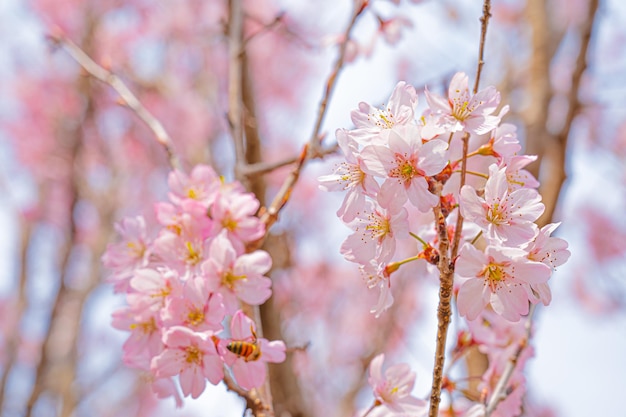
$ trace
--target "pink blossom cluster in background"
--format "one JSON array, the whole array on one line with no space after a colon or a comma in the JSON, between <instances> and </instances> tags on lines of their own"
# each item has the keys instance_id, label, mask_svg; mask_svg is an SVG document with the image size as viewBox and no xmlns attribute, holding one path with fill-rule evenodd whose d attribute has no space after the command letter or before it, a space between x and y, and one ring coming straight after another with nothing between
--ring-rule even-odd
<instances>
[{"instance_id":1,"label":"pink blossom cluster in background","mask_svg":"<svg viewBox=\"0 0 626 417\"><path fill-rule=\"evenodd\" d=\"M392 274L403 265L424 260L439 266L437 218L425 215L437 206L452 242L459 212L465 219L458 256L454 257L456 306L459 314L469 321L468 342L460 343L458 350L477 344L489 357L489 369L482 378L485 391L490 393L502 372L503 367L524 338L524 324L519 318L529 313L529 305L537 303L549 304L551 297L548 281L554 270L569 258L568 243L551 235L559 224L548 224L540 229L535 223L545 209L536 187L540 184L524 167L536 158L517 154L521 149L514 126L501 122L509 106L496 113L501 96L494 87L488 87L474 94L470 94L467 75L458 72L451 80L446 98L425 90L428 107L421 115L417 114L418 95L415 88L403 82L398 83L385 107L380 109L362 102L352 113L353 130L337 130L337 140L346 158L331 174L320 177L321 188L330 191L345 191L345 198L337 214L353 232L343 243L341 252L347 260L356 263L365 276L369 287L380 289L380 298L371 311L379 316L394 303ZM520 372L511 379L519 391L500 404L497 411L504 416L519 415L524 377ZM416 251L405 258L399 257L396 250L399 240L415 237ZM467 181L460 187L461 164L467 160ZM464 154L462 139L465 134L469 144ZM533 353L527 350L524 357Z\"/></svg>"},{"instance_id":2,"label":"pink blossom cluster in background","mask_svg":"<svg viewBox=\"0 0 626 417\"><path fill-rule=\"evenodd\" d=\"M284 342L256 338L255 323L240 310L240 301L249 305L260 305L271 296L271 280L265 276L272 264L269 254L261 249L246 254L246 244L261 239L265 230L264 225L255 214L260 206L258 200L238 183L225 183L209 166L201 165L195 167L189 176L179 171L174 171L169 175L170 201L154 205L161 228L155 237L149 237L143 217L126 218L116 225L122 241L109 245L102 261L113 272L109 279L116 291L125 293L128 305L114 313L113 326L131 333L123 348L125 365L146 371L151 376L153 389L160 397L175 396L180 405L180 396L172 377L178 376L183 395L196 398L205 390L206 380L217 385L224 377L224 364L228 366L238 385L247 390L260 386L266 378L266 362L282 362L285 358ZM223 327L225 321L231 324L228 332Z\"/></svg>"}]
</instances>

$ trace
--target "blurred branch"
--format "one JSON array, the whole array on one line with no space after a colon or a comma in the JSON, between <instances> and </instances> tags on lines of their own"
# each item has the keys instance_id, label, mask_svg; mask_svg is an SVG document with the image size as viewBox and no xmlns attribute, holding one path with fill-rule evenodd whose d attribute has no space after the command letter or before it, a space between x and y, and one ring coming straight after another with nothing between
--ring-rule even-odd
<instances>
[{"instance_id":1,"label":"blurred branch","mask_svg":"<svg viewBox=\"0 0 626 417\"><path fill-rule=\"evenodd\" d=\"M525 109L524 116L527 135L525 154L537 155L537 161L529 165L528 169L535 177L539 179L539 169L545 148L545 144L549 142L549 134L546 129L549 111L549 107L553 94L550 78L550 65L555 49L551 46L555 43L551 39L550 23L545 0L528 0L526 8L527 21L530 27L531 37L530 41L531 49L529 69L527 77L528 101L529 105Z\"/></svg>"},{"instance_id":2,"label":"blurred branch","mask_svg":"<svg viewBox=\"0 0 626 417\"><path fill-rule=\"evenodd\" d=\"M537 222L541 226L551 222L561 191L563 184L566 179L565 162L565 157L569 135L575 118L579 113L581 106L579 96L582 77L587 67L587 57L593 31L593 27L599 4L599 0L590 0L587 18L580 27L580 44L578 53L572 73L571 84L567 97L568 107L562 128L555 136L551 136L548 145L545 164L546 172L542 169L542 184L540 189L546 209Z\"/></svg>"},{"instance_id":3,"label":"blurred branch","mask_svg":"<svg viewBox=\"0 0 626 417\"><path fill-rule=\"evenodd\" d=\"M537 305L532 303L526 320L525 327L525 335L519 342L518 347L512 357L508 361L494 389L485 410L485 417L490 417L491 413L496 409L497 405L507 397L506 391L508 384L523 351L528 345L531 336L532 322Z\"/></svg>"},{"instance_id":4,"label":"blurred branch","mask_svg":"<svg viewBox=\"0 0 626 417\"><path fill-rule=\"evenodd\" d=\"M148 127L154 134L158 143L162 145L167 155L169 163L172 169L180 169L180 163L178 158L174 152L171 139L160 121L156 118L148 111L120 78L110 71L99 65L94 61L77 45L70 40L60 35L55 35L50 37L53 42L62 46L75 61L86 71L91 75L102 82L111 86L119 95L122 100L122 104L134 111L137 115Z\"/></svg>"},{"instance_id":5,"label":"blurred branch","mask_svg":"<svg viewBox=\"0 0 626 417\"><path fill-rule=\"evenodd\" d=\"M235 150L236 166L242 165L245 160L245 153L243 123L242 86L242 73L243 17L242 0L229 0L228 41L229 56L228 57L228 119Z\"/></svg>"},{"instance_id":6,"label":"blurred branch","mask_svg":"<svg viewBox=\"0 0 626 417\"><path fill-rule=\"evenodd\" d=\"M20 261L20 272L17 295L17 302L14 313L15 322L10 323L10 333L5 335L6 339L6 344L4 356L4 364L2 367L3 373L0 382L0 413L3 410L4 400L7 388L7 381L13 367L17 359L18 346L20 341L19 324L28 305L28 300L26 296L26 288L28 273L28 251L31 241L32 229L33 223L23 218L20 218L21 230L20 249L19 253Z\"/></svg>"},{"instance_id":7,"label":"blurred branch","mask_svg":"<svg viewBox=\"0 0 626 417\"><path fill-rule=\"evenodd\" d=\"M347 47L351 33L355 25L358 18L365 9L368 3L365 3L354 10L350 21L345 29L343 41L340 46L339 54L331 71L326 81L326 85L324 93L319 105L317 117L314 126L313 132L308 142L304 147L296 166L286 179L270 205L260 217L266 226L267 231L277 219L278 214L287 202L293 189L299 178L300 172L306 162L314 155L320 155L319 147L321 126L325 117L329 100L335 87L338 76L344 66ZM258 242L253 242L253 245L261 246L263 238Z\"/></svg>"}]
</instances>

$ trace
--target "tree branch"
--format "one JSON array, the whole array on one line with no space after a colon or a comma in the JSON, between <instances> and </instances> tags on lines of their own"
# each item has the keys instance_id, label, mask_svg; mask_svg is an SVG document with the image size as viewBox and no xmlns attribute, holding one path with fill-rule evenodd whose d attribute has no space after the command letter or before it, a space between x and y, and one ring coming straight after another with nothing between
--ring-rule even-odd
<instances>
[{"instance_id":1,"label":"tree branch","mask_svg":"<svg viewBox=\"0 0 626 417\"><path fill-rule=\"evenodd\" d=\"M180 163L177 156L174 152L171 139L160 121L149 112L120 78L110 71L99 65L88 56L80 47L64 36L55 35L50 37L55 43L63 47L72 58L86 71L92 76L100 81L109 85L117 92L122 100L122 104L134 111L139 118L144 122L153 133L158 143L163 146L168 158L169 163L172 169L180 169Z\"/></svg>"}]
</instances>

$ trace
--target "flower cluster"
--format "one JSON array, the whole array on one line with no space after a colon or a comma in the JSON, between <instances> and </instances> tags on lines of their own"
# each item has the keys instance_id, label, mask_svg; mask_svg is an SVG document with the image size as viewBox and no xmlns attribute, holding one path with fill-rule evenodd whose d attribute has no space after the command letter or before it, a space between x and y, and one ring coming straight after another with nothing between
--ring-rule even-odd
<instances>
[{"instance_id":1,"label":"flower cluster","mask_svg":"<svg viewBox=\"0 0 626 417\"><path fill-rule=\"evenodd\" d=\"M281 341L269 342L265 339L256 337L254 322L239 310L241 302L251 305L260 305L271 296L271 280L265 276L271 266L271 257L264 251L245 252L246 244L262 237L265 231L263 224L255 215L259 207L258 200L238 183L225 184L209 166L196 166L189 176L177 170L169 175L169 201L156 204L156 217L162 227L154 239L149 238L144 217L125 218L115 226L122 239L119 243L109 245L103 257L104 264L113 271L110 280L116 292L125 292L128 305L114 313L113 326L131 333L123 348L126 365L150 372L154 391L161 397L172 395L181 401L173 377L178 376L183 395L196 398L205 390L206 380L217 385L224 377L224 364L229 366L236 381L243 389L251 389L262 385L266 374L266 362L282 362L285 357L285 344ZM230 318L230 332L224 331L223 324Z\"/></svg>"},{"instance_id":2,"label":"flower cluster","mask_svg":"<svg viewBox=\"0 0 626 417\"><path fill-rule=\"evenodd\" d=\"M507 105L496 115L501 96L493 86L474 93L469 92L467 75L458 73L452 78L446 98L425 90L428 107L418 118L417 111L418 95L413 87L403 82L397 84L386 107L380 109L363 102L351 113L355 129L336 131L337 140L346 160L338 165L333 174L320 177L320 188L329 191L345 191L345 198L337 214L354 232L342 243L341 252L348 261L357 263L368 280L368 284L381 290L379 301L373 310L378 315L393 303L390 287L390 274L402 264L422 258L433 264L438 263L437 245L441 221L422 215L437 207L444 217L449 234L459 233L464 242L455 265L458 287L458 311L463 316L473 320L488 306L508 321L515 321L528 312L528 302L549 304L550 292L547 282L553 270L568 259L567 242L550 236L558 225L552 224L539 229L535 223L544 211L536 180L524 167L536 158L517 154L521 149L514 126L500 122L508 110ZM399 239L414 236L422 246L416 255L402 260L394 260ZM450 181L460 170L464 160L471 180L459 190L459 181ZM457 211L465 218L464 230L455 231ZM462 149L463 137L471 147L464 155ZM482 235L483 249L472 245Z\"/></svg>"}]
</instances>

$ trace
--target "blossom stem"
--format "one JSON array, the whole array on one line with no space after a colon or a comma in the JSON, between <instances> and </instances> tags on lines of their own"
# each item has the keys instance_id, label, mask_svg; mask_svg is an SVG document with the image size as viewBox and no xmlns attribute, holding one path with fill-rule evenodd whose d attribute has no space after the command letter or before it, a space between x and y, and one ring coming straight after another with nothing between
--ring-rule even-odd
<instances>
[{"instance_id":1,"label":"blossom stem","mask_svg":"<svg viewBox=\"0 0 626 417\"><path fill-rule=\"evenodd\" d=\"M366 411L363 415L362 417L365 417L370 413L378 406L380 405L380 403L377 399Z\"/></svg>"},{"instance_id":2,"label":"blossom stem","mask_svg":"<svg viewBox=\"0 0 626 417\"><path fill-rule=\"evenodd\" d=\"M476 151L470 153L466 156L467 158L475 156L480 155L480 153L477 149ZM461 162L463 158L459 158L459 159L455 161L455 165Z\"/></svg>"},{"instance_id":3,"label":"blossom stem","mask_svg":"<svg viewBox=\"0 0 626 417\"><path fill-rule=\"evenodd\" d=\"M474 171L470 171L466 170L465 173L468 174L474 175L485 179L487 179L490 177L486 174ZM462 170L455 170L454 173L462 173Z\"/></svg>"},{"instance_id":4,"label":"blossom stem","mask_svg":"<svg viewBox=\"0 0 626 417\"><path fill-rule=\"evenodd\" d=\"M474 238L470 243L472 245L474 245L480 237L482 235L483 231L481 230Z\"/></svg>"},{"instance_id":5,"label":"blossom stem","mask_svg":"<svg viewBox=\"0 0 626 417\"><path fill-rule=\"evenodd\" d=\"M429 246L428 245L428 243L426 242L421 238L417 235L412 232L409 232L410 236L411 236L420 242L425 247Z\"/></svg>"},{"instance_id":6,"label":"blossom stem","mask_svg":"<svg viewBox=\"0 0 626 417\"><path fill-rule=\"evenodd\" d=\"M421 259L419 255L415 255L417 256L410 257L400 261L394 262L398 267L407 263Z\"/></svg>"}]
</instances>

